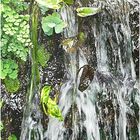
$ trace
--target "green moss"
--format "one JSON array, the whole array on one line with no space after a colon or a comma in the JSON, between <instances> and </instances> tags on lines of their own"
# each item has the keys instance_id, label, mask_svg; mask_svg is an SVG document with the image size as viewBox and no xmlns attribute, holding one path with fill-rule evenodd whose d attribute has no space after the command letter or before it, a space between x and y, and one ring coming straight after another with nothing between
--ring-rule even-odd
<instances>
[{"instance_id":1,"label":"green moss","mask_svg":"<svg viewBox=\"0 0 140 140\"><path fill-rule=\"evenodd\" d=\"M18 90L20 87L20 83L18 79L11 79L7 78L4 80L5 86L7 91L11 93L15 93L17 90L18 92Z\"/></svg>"},{"instance_id":2,"label":"green moss","mask_svg":"<svg viewBox=\"0 0 140 140\"><path fill-rule=\"evenodd\" d=\"M81 32L78 34L78 38L81 43L84 43L86 39L86 37L84 33L85 32Z\"/></svg>"},{"instance_id":3,"label":"green moss","mask_svg":"<svg viewBox=\"0 0 140 140\"><path fill-rule=\"evenodd\" d=\"M37 59L39 63L42 67L45 67L47 63L47 61L48 61L50 57L50 53L47 52L43 46L41 46L38 48L37 55Z\"/></svg>"}]
</instances>

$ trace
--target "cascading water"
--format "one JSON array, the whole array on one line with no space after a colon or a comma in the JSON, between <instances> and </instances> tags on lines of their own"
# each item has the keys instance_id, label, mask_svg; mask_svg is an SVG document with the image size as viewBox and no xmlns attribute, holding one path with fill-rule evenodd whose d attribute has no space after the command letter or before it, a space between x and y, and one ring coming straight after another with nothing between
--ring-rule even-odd
<instances>
[{"instance_id":1,"label":"cascading water","mask_svg":"<svg viewBox=\"0 0 140 140\"><path fill-rule=\"evenodd\" d=\"M77 140L75 139L84 140L98 140L102 139L117 140L124 140L133 139L131 135L127 135L131 132L131 127L128 121L128 115L135 117L135 114L131 107L132 105L131 101L131 97L134 93L134 86L136 82L136 77L134 69L134 64L132 58L132 53L131 32L129 24L129 17L130 3L127 1L112 1L108 0L104 2L108 13L102 13L101 17L91 18L93 20L89 22L91 27L90 35L94 36L94 44L89 47L96 47L96 52L97 65L93 80L89 87L85 91L81 92L78 87L80 80L81 73L77 74L78 69L79 69L85 65L89 65L85 52L84 53L80 47L74 52L66 52L65 56L70 62L65 61L68 74L66 83L62 86L61 91L61 96L59 101L59 105L62 110L63 115L65 119L71 119L71 126L66 127L64 122L59 122L54 119L50 119L48 126L48 129L45 134L45 137L50 140L61 140L68 139ZM76 37L77 33L77 22L75 19L75 13L72 13L73 9L65 7L61 12L62 18L70 24L69 29L68 28L64 34L64 38ZM134 139L139 139L137 133ZM69 133L68 129L72 129ZM68 114L71 110L71 115ZM82 48L87 47L83 45ZM138 102L138 99L135 101Z\"/></svg>"},{"instance_id":2,"label":"cascading water","mask_svg":"<svg viewBox=\"0 0 140 140\"><path fill-rule=\"evenodd\" d=\"M44 138L42 138L43 132L41 125L37 124L40 128L41 132L37 132L42 136L33 139L40 140L44 139L47 140L138 140L140 137L140 118L136 115L139 115L134 108L134 106L140 109L140 95L138 91L138 82L136 78L132 56L133 45L132 44L131 32L129 18L130 9L133 3L137 3L137 1L133 2L126 0L121 1L119 0L107 0L103 1L98 1L102 7L102 12L92 17L88 17L89 20L83 19L82 25L78 25L78 18L76 18L75 7L69 6L65 6L59 11L63 19L68 25L64 32L64 39L71 39L67 45L62 44L65 51L65 60L64 60L66 72L64 82L60 91L59 106L62 111L64 121L61 122L54 118L49 117L49 120L47 130L44 130ZM93 78L91 81L86 81L89 86L83 90L78 89L81 82L85 83L81 79L85 67L92 68ZM78 28L82 29L88 41L79 46L77 37L80 32ZM82 6L84 6L81 1L76 2ZM89 6L92 6L92 2L89 2ZM29 124L30 117L27 119ZM88 77L91 77L90 72ZM32 117L30 122L33 122ZM133 122L135 126L132 126ZM29 125L35 127L35 125ZM30 137L25 139L31 139ZM28 130L26 130L25 134Z\"/></svg>"}]
</instances>

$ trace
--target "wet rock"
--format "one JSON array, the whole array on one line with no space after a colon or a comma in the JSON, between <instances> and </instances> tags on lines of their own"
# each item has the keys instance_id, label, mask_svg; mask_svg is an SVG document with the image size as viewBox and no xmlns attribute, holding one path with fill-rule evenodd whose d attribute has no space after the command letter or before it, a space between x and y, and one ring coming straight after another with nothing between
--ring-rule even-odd
<instances>
[{"instance_id":1,"label":"wet rock","mask_svg":"<svg viewBox=\"0 0 140 140\"><path fill-rule=\"evenodd\" d=\"M80 78L80 83L78 87L78 89L82 92L87 89L89 85L92 81L94 77L94 70L91 66L87 65L85 65L79 69L78 74L82 68L83 70L82 74Z\"/></svg>"}]
</instances>

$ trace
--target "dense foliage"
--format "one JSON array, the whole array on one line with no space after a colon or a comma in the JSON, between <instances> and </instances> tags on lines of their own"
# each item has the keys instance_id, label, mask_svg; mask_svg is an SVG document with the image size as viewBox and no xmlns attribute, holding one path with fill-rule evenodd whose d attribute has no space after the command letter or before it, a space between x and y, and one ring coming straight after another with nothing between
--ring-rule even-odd
<instances>
[{"instance_id":1,"label":"dense foliage","mask_svg":"<svg viewBox=\"0 0 140 140\"><path fill-rule=\"evenodd\" d=\"M11 87L15 85L14 83L16 81L18 81L19 65L27 60L27 56L29 51L29 47L33 46L32 45L30 38L29 32L29 14L27 14L28 4L21 0L15 1L17 0L3 0L2 6L2 26L1 45L1 73L0 78L3 79L6 86L7 87ZM19 84L16 85L17 87L13 89L15 90L10 90L10 88L6 89L10 92L15 92L18 90L19 86L18 86ZM13 83L14 85L7 85L10 84ZM9 83L10 79L12 82Z\"/></svg>"}]
</instances>

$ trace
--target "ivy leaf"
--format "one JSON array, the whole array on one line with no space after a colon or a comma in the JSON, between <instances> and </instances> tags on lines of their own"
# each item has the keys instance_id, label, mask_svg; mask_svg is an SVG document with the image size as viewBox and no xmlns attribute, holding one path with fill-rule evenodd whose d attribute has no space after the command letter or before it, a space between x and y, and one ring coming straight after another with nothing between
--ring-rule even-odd
<instances>
[{"instance_id":1,"label":"ivy leaf","mask_svg":"<svg viewBox=\"0 0 140 140\"><path fill-rule=\"evenodd\" d=\"M54 12L52 15L48 15L48 16L42 18L42 23L41 21L42 25L42 28L45 34L47 34L49 36L53 34L53 30L55 27L55 32L58 33L60 33L64 30L62 29L66 27L66 23L64 22L62 22L64 21L60 19L60 15L58 13Z\"/></svg>"},{"instance_id":2,"label":"ivy leaf","mask_svg":"<svg viewBox=\"0 0 140 140\"><path fill-rule=\"evenodd\" d=\"M65 27L65 24L63 22L59 24L55 27L55 32L57 33L61 33L62 32L64 27Z\"/></svg>"},{"instance_id":3,"label":"ivy leaf","mask_svg":"<svg viewBox=\"0 0 140 140\"><path fill-rule=\"evenodd\" d=\"M45 33L49 32L51 29L52 28L47 25L48 24L42 23L42 28Z\"/></svg>"},{"instance_id":4,"label":"ivy leaf","mask_svg":"<svg viewBox=\"0 0 140 140\"><path fill-rule=\"evenodd\" d=\"M61 18L59 17L57 16L59 15L52 15L49 17L50 19L49 23L50 22L55 22L53 23L58 24L62 22Z\"/></svg>"},{"instance_id":5,"label":"ivy leaf","mask_svg":"<svg viewBox=\"0 0 140 140\"><path fill-rule=\"evenodd\" d=\"M41 25L42 23L42 28L45 33L50 31L51 27L48 26L47 22L47 18L43 17L42 20Z\"/></svg>"},{"instance_id":6,"label":"ivy leaf","mask_svg":"<svg viewBox=\"0 0 140 140\"><path fill-rule=\"evenodd\" d=\"M94 15L100 12L102 10L100 8L86 7L80 7L82 8L77 8L76 11L77 11L77 15L81 17L85 17L89 16Z\"/></svg>"},{"instance_id":7,"label":"ivy leaf","mask_svg":"<svg viewBox=\"0 0 140 140\"><path fill-rule=\"evenodd\" d=\"M56 26L56 24L54 23L48 23L48 25L47 23L48 27L52 28Z\"/></svg>"},{"instance_id":8,"label":"ivy leaf","mask_svg":"<svg viewBox=\"0 0 140 140\"><path fill-rule=\"evenodd\" d=\"M49 36L51 36L53 33L53 29L51 27L50 30L47 32L45 33Z\"/></svg>"}]
</instances>

